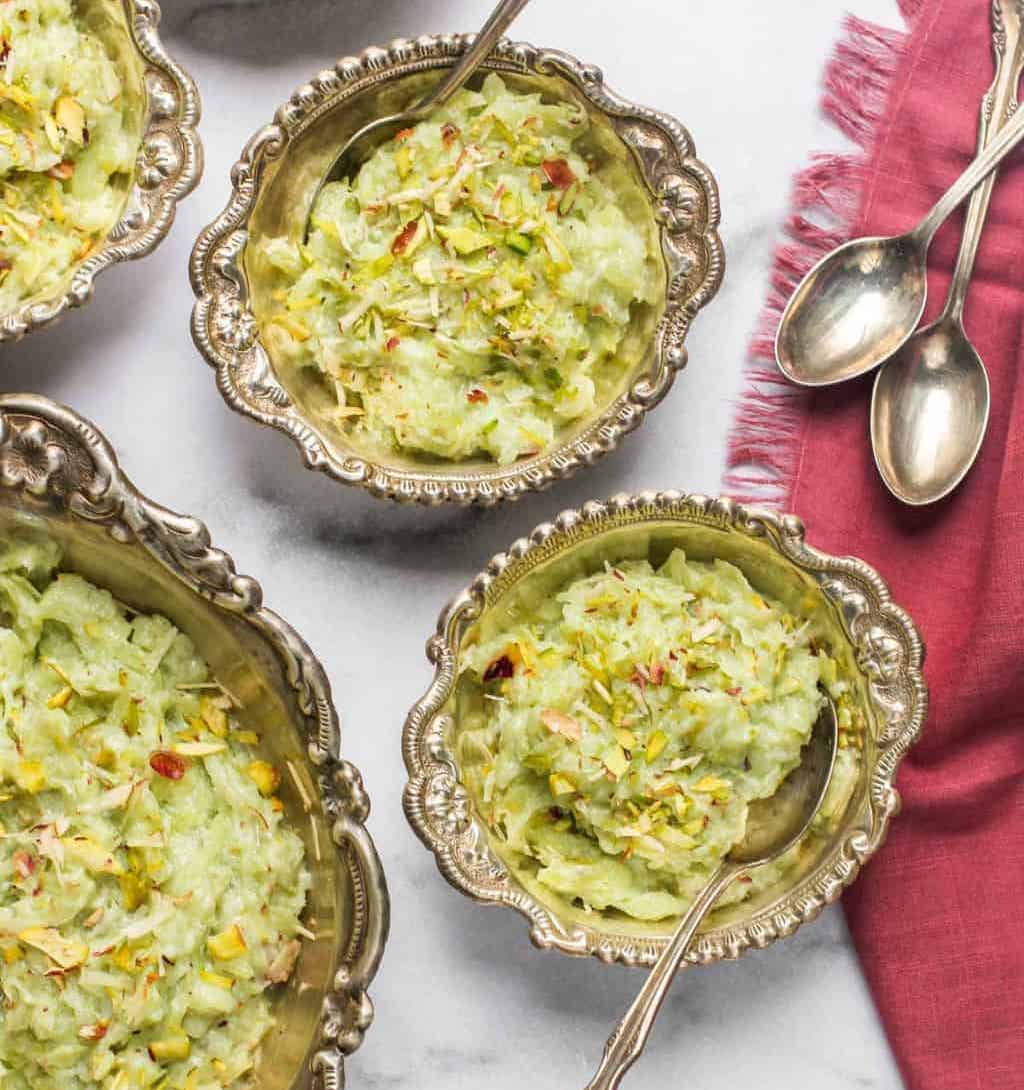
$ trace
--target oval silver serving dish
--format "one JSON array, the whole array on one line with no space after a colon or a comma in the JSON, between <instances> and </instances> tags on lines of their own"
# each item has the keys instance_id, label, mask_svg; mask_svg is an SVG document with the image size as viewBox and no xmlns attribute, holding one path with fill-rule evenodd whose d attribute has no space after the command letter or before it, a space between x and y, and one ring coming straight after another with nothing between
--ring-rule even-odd
<instances>
[{"instance_id":1,"label":"oval silver serving dish","mask_svg":"<svg viewBox=\"0 0 1024 1090\"><path fill-rule=\"evenodd\" d=\"M97 276L112 264L149 255L170 230L177 203L194 189L201 177L203 158L197 128L200 116L200 99L193 79L166 53L157 30L161 12L156 0L77 0L76 8L118 62L132 106L132 120L138 131L139 147L134 176L125 186L121 213L102 243L97 244L85 259L73 268L58 291L27 299L9 313L0 315L0 342L15 341L91 300Z\"/></svg>"},{"instance_id":2,"label":"oval silver serving dish","mask_svg":"<svg viewBox=\"0 0 1024 1090\"><path fill-rule=\"evenodd\" d=\"M859 748L858 777L849 792L827 798L823 809L832 815L823 832L808 834L785 877L762 892L715 912L687 955L695 964L735 957L750 947L763 947L793 932L838 897L882 842L900 801L892 783L900 760L921 731L928 699L921 671L923 648L918 632L875 571L857 559L832 557L807 546L800 520L743 507L729 500L669 492L623 496L564 512L492 559L482 573L446 607L426 651L437 669L431 687L410 713L404 730L404 754L409 777L404 796L406 815L450 884L480 903L511 906L529 919L535 945L632 965L652 965L673 930L674 919L645 924L620 914L581 910L545 887L524 868L502 857L502 846L489 833L461 780L453 742L458 729L457 684L461 669L461 650L485 624L528 612L532 595L547 594L565 579L588 573L610 561L647 556L657 563L678 545L693 559L721 558L737 564L756 588L815 621L852 688L866 727L851 743Z\"/></svg>"},{"instance_id":3,"label":"oval silver serving dish","mask_svg":"<svg viewBox=\"0 0 1024 1090\"><path fill-rule=\"evenodd\" d=\"M390 499L428 503L489 504L546 486L611 451L665 395L686 359L684 341L693 316L716 294L725 264L718 234L719 206L715 180L695 155L689 133L672 117L624 100L605 86L600 70L559 52L503 41L484 65L517 86L578 102L610 136L623 163L640 182L660 241L665 289L661 306L637 313L623 350L623 379L596 414L566 429L549 448L507 467L488 462L427 463L395 454L386 460L359 450L316 409L323 390L305 374L275 361L260 335L260 323L275 311L272 285L254 276L246 245L261 236L301 237L316 185L349 135L373 117L396 112L421 95L467 46L466 36L427 36L348 56L297 90L266 127L252 137L232 171L232 196L224 212L199 235L192 257L191 278L197 300L191 325L197 346L217 372L218 386L229 405L238 412L284 431L296 441L307 466Z\"/></svg>"},{"instance_id":4,"label":"oval silver serving dish","mask_svg":"<svg viewBox=\"0 0 1024 1090\"><path fill-rule=\"evenodd\" d=\"M64 545L66 564L134 608L162 612L191 637L218 677L243 704L245 717L259 732L268 757L284 771L280 792L290 824L303 838L313 879L303 922L317 937L306 941L292 978L274 999L276 1025L264 1043L255 1081L260 1090L339 1089L344 1083L344 1056L358 1048L374 1012L366 990L376 973L388 932L389 900L381 865L365 825L370 805L358 771L341 757L339 723L323 668L300 636L277 615L264 607L258 582L236 572L230 556L212 546L203 523L169 511L143 496L120 470L111 447L93 425L66 408L34 395L3 395L0 404L0 532L27 525L40 528Z\"/></svg>"}]
</instances>

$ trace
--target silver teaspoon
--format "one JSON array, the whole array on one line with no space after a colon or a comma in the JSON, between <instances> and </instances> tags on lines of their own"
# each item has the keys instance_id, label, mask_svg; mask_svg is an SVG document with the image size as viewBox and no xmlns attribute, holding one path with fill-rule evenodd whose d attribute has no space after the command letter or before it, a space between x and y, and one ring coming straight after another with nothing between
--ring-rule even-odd
<instances>
[{"instance_id":1,"label":"silver teaspoon","mask_svg":"<svg viewBox=\"0 0 1024 1090\"><path fill-rule=\"evenodd\" d=\"M615 1090L628 1069L640 1057L664 1000L698 927L724 890L734 881L751 869L780 857L803 837L825 797L833 770L837 741L837 720L834 706L829 700L819 716L801 755L800 764L792 770L773 796L755 801L749 807L745 838L734 846L679 924L634 1001L606 1043L601 1065L585 1090Z\"/></svg>"},{"instance_id":2,"label":"silver teaspoon","mask_svg":"<svg viewBox=\"0 0 1024 1090\"><path fill-rule=\"evenodd\" d=\"M326 184L353 176L377 147L394 137L396 133L423 120L447 102L469 79L492 50L508 27L526 6L529 0L500 0L486 22L449 75L425 98L402 112L373 120L353 134L343 146L319 184L310 203L303 237L308 239L312 212L321 191Z\"/></svg>"},{"instance_id":3,"label":"silver teaspoon","mask_svg":"<svg viewBox=\"0 0 1024 1090\"><path fill-rule=\"evenodd\" d=\"M896 237L869 237L848 242L825 257L807 274L787 304L776 339L776 359L781 371L795 383L808 386L831 385L866 373L896 353L919 323L927 295L926 255L934 234L945 219L1024 137L1024 110L1019 110L912 231Z\"/></svg>"},{"instance_id":4,"label":"silver teaspoon","mask_svg":"<svg viewBox=\"0 0 1024 1090\"><path fill-rule=\"evenodd\" d=\"M951 286L943 312L935 322L914 334L876 375L871 404L871 439L876 465L885 484L896 498L912 506L936 502L954 489L969 471L980 449L988 423L990 398L988 378L982 360L967 337L963 324L963 307L995 181L994 172L972 194ZM982 103L978 145L982 149L1017 106L1017 91L1024 63L1020 0L993 0L992 15L996 76Z\"/></svg>"}]
</instances>

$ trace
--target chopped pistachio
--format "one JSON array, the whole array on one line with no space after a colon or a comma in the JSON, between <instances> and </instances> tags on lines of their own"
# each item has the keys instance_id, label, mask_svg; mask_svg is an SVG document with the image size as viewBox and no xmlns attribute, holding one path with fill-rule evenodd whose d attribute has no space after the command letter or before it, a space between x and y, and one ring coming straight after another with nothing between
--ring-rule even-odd
<instances>
[{"instance_id":1,"label":"chopped pistachio","mask_svg":"<svg viewBox=\"0 0 1024 1090\"><path fill-rule=\"evenodd\" d=\"M565 190L558 203L558 211L560 215L568 215L571 211L581 191L581 187L579 181L573 181Z\"/></svg>"},{"instance_id":2,"label":"chopped pistachio","mask_svg":"<svg viewBox=\"0 0 1024 1090\"><path fill-rule=\"evenodd\" d=\"M29 794L36 794L46 786L46 776L41 762L34 760L20 760L14 768L13 779L17 786Z\"/></svg>"},{"instance_id":3,"label":"chopped pistachio","mask_svg":"<svg viewBox=\"0 0 1024 1090\"><path fill-rule=\"evenodd\" d=\"M204 981L217 987L227 990L231 989L235 983L234 978L210 971L204 970L200 970L200 978Z\"/></svg>"},{"instance_id":4,"label":"chopped pistachio","mask_svg":"<svg viewBox=\"0 0 1024 1090\"><path fill-rule=\"evenodd\" d=\"M605 768L614 776L618 779L622 777L628 769L630 763L623 750L619 745L612 746L605 750L602 759Z\"/></svg>"},{"instance_id":5,"label":"chopped pistachio","mask_svg":"<svg viewBox=\"0 0 1024 1090\"><path fill-rule=\"evenodd\" d=\"M246 770L248 775L256 785L261 795L268 797L276 792L281 777L273 765L265 761L258 760L250 763Z\"/></svg>"},{"instance_id":6,"label":"chopped pistachio","mask_svg":"<svg viewBox=\"0 0 1024 1090\"><path fill-rule=\"evenodd\" d=\"M243 932L237 924L233 924L224 931L207 939L207 946L213 957L219 960L230 960L240 956L245 953L247 946Z\"/></svg>"},{"instance_id":7,"label":"chopped pistachio","mask_svg":"<svg viewBox=\"0 0 1024 1090\"><path fill-rule=\"evenodd\" d=\"M521 255L525 255L529 254L533 245L532 240L529 236L510 229L506 234L504 238L505 244L510 248Z\"/></svg>"},{"instance_id":8,"label":"chopped pistachio","mask_svg":"<svg viewBox=\"0 0 1024 1090\"><path fill-rule=\"evenodd\" d=\"M648 765L653 764L665 749L668 741L667 735L662 730L655 730L648 738L645 749L645 760Z\"/></svg>"},{"instance_id":9,"label":"chopped pistachio","mask_svg":"<svg viewBox=\"0 0 1024 1090\"><path fill-rule=\"evenodd\" d=\"M728 781L722 779L714 775L709 774L704 776L694 784L692 786L692 790L701 793L712 793L729 786Z\"/></svg>"},{"instance_id":10,"label":"chopped pistachio","mask_svg":"<svg viewBox=\"0 0 1024 1090\"><path fill-rule=\"evenodd\" d=\"M187 1036L181 1035L152 1041L148 1047L149 1056L156 1062L161 1062L165 1061L172 1062L184 1060L189 1057L191 1049L190 1042Z\"/></svg>"},{"instance_id":11,"label":"chopped pistachio","mask_svg":"<svg viewBox=\"0 0 1024 1090\"><path fill-rule=\"evenodd\" d=\"M492 244L491 238L487 235L469 228L463 227L448 228L439 226L436 231L444 239L449 242L458 254L463 255L471 254Z\"/></svg>"},{"instance_id":12,"label":"chopped pistachio","mask_svg":"<svg viewBox=\"0 0 1024 1090\"><path fill-rule=\"evenodd\" d=\"M133 735L138 731L140 715L139 714L139 704L132 698L128 703L125 711L125 715L122 724L123 728L127 734Z\"/></svg>"},{"instance_id":13,"label":"chopped pistachio","mask_svg":"<svg viewBox=\"0 0 1024 1090\"><path fill-rule=\"evenodd\" d=\"M218 699L203 695L200 699L200 713L203 721L211 732L217 737L222 738L226 736L228 729L228 718L225 709L218 703Z\"/></svg>"},{"instance_id":14,"label":"chopped pistachio","mask_svg":"<svg viewBox=\"0 0 1024 1090\"><path fill-rule=\"evenodd\" d=\"M133 873L124 873L119 876L119 883L125 910L130 913L135 911L149 899L150 887L141 877Z\"/></svg>"},{"instance_id":15,"label":"chopped pistachio","mask_svg":"<svg viewBox=\"0 0 1024 1090\"><path fill-rule=\"evenodd\" d=\"M572 779L567 775L563 773L554 773L549 776L549 787L552 795L556 798L567 795L572 794L576 791L576 785Z\"/></svg>"},{"instance_id":16,"label":"chopped pistachio","mask_svg":"<svg viewBox=\"0 0 1024 1090\"><path fill-rule=\"evenodd\" d=\"M74 694L74 690L69 684L56 693L47 700L47 707L51 709L62 709L68 704Z\"/></svg>"},{"instance_id":17,"label":"chopped pistachio","mask_svg":"<svg viewBox=\"0 0 1024 1090\"><path fill-rule=\"evenodd\" d=\"M93 762L98 767L107 770L115 768L117 760L117 756L111 749L104 747L94 757Z\"/></svg>"}]
</instances>

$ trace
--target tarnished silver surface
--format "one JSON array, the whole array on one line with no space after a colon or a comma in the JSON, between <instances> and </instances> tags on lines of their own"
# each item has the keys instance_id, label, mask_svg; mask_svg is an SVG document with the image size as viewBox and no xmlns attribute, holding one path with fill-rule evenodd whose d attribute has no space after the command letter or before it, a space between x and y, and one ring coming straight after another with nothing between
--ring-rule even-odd
<instances>
[{"instance_id":1,"label":"tarnished silver surface","mask_svg":"<svg viewBox=\"0 0 1024 1090\"><path fill-rule=\"evenodd\" d=\"M807 273L789 300L781 318L775 342L776 360L781 371L794 382L808 386L832 385L869 372L897 352L915 330L923 314L927 293L926 261L930 244L939 226L1024 138L1024 112L1018 110L913 229L899 236L855 238L827 254Z\"/></svg>"},{"instance_id":2,"label":"tarnished silver surface","mask_svg":"<svg viewBox=\"0 0 1024 1090\"><path fill-rule=\"evenodd\" d=\"M559 52L503 40L483 66L550 93L574 99L616 133L642 180L658 225L666 277L664 305L633 338L644 343L612 403L538 455L504 468L488 463L430 465L397 459L387 464L365 457L301 406L296 385L279 374L260 339L254 312L261 292L246 270L245 249L262 222L300 237L316 183L347 138L371 118L399 111L420 95L466 48L471 38L457 35L404 39L345 58L296 91L268 125L252 137L232 171L233 194L223 213L199 235L192 257L191 278L197 300L191 325L196 344L216 372L221 394L234 410L286 432L296 441L307 466L390 499L427 503L490 504L547 486L604 456L663 398L686 360L685 337L694 315L713 297L721 281L725 261L718 233L719 205L715 180L697 158L687 131L670 116L627 102L606 87L599 69Z\"/></svg>"},{"instance_id":3,"label":"tarnished silver surface","mask_svg":"<svg viewBox=\"0 0 1024 1090\"><path fill-rule=\"evenodd\" d=\"M37 395L0 395L0 533L19 527L40 527L63 544L68 565L136 609L161 611L191 637L219 679L242 704L246 720L258 730L269 759L291 774L282 775L281 793L287 819L303 839L313 880L303 921L317 938L305 942L293 977L273 1000L276 1025L264 1042L256 1080L261 1090L340 1090L344 1081L344 1056L358 1048L374 1013L367 991L379 964L389 927L389 900L381 865L365 825L370 805L358 771L341 757L340 728L323 668L304 641L286 622L262 605L262 591L255 579L236 573L231 557L213 546L202 522L171 512L141 495L119 468L112 448L93 425L66 408Z\"/></svg>"},{"instance_id":4,"label":"tarnished silver surface","mask_svg":"<svg viewBox=\"0 0 1024 1090\"><path fill-rule=\"evenodd\" d=\"M951 285L943 311L932 324L916 332L876 375L871 404L871 441L876 464L883 481L897 499L912 505L930 504L944 497L962 481L977 457L987 428L990 405L989 381L983 362L966 335L963 323L964 304L996 179L994 172L972 193ZM1024 0L991 0L992 42L996 71L994 80L982 101L977 150L981 151L1018 108L1018 88L1024 64Z\"/></svg>"},{"instance_id":5,"label":"tarnished silver surface","mask_svg":"<svg viewBox=\"0 0 1024 1090\"><path fill-rule=\"evenodd\" d=\"M51 297L26 301L9 314L0 315L0 342L15 341L91 300L97 275L115 263L142 257L153 251L171 228L177 203L194 189L202 173L202 149L197 132L201 102L193 79L167 54L158 33L161 11L155 0L114 0L124 13L119 25L105 22L102 36L113 55L121 54L126 63L121 70L139 85L125 90L139 96L141 112L140 142L133 183L126 194L122 214L105 239L83 262L76 266L63 289ZM78 7L84 13L106 4L106 0L78 0Z\"/></svg>"},{"instance_id":6,"label":"tarnished silver surface","mask_svg":"<svg viewBox=\"0 0 1024 1090\"><path fill-rule=\"evenodd\" d=\"M710 928L691 942L686 961L700 963L735 957L750 947L763 947L793 932L838 897L882 842L900 801L893 784L898 763L922 730L928 699L922 675L923 645L911 618L892 602L887 586L873 569L855 558L829 556L807 545L800 520L698 495L647 492L566 511L492 559L482 573L443 611L426 653L437 669L430 688L409 714L404 731L404 755L409 778L404 795L406 816L451 884L480 903L507 905L528 917L536 946L633 965L653 965L678 921L647 923L580 910L533 881L528 885L503 862L461 781L453 746L461 649L485 618L529 606L530 576L563 578L621 558L665 554L678 544L694 559L721 557L739 566L757 588L819 623L866 721L858 785L840 807L830 837L804 842L798 861L778 886L714 913Z\"/></svg>"}]
</instances>

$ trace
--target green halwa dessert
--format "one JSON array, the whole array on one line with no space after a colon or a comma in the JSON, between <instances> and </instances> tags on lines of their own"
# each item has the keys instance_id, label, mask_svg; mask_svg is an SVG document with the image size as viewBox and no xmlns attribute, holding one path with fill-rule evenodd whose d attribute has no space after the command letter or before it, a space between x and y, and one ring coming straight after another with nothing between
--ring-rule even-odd
<instances>
[{"instance_id":1,"label":"green halwa dessert","mask_svg":"<svg viewBox=\"0 0 1024 1090\"><path fill-rule=\"evenodd\" d=\"M654 225L638 183L624 170L605 166L594 157L602 139L581 107L511 90L493 73L478 91L462 90L432 118L400 133L364 163L354 180L325 185L314 207L307 245L277 237L258 244L256 260L265 262L288 283L276 295L280 307L263 321L263 334L275 357L318 372L334 403L329 415L363 448L455 461L482 457L505 465L549 446L562 428L591 414L621 381L624 367L616 361L636 306L657 304L665 281Z\"/></svg>"},{"instance_id":2,"label":"green halwa dessert","mask_svg":"<svg viewBox=\"0 0 1024 1090\"><path fill-rule=\"evenodd\" d=\"M0 1086L5 1090L136 1090L211 1090L247 1084L263 1037L273 1024L266 989L288 979L299 952L300 918L309 884L301 841L282 821L275 768L254 755L255 734L239 726L232 699L216 684L191 641L163 616L135 613L78 575L57 572L61 552L54 543L8 540L0 546L0 1045Z\"/></svg>"},{"instance_id":3,"label":"green halwa dessert","mask_svg":"<svg viewBox=\"0 0 1024 1090\"><path fill-rule=\"evenodd\" d=\"M23 301L52 292L107 234L117 219L124 200L126 179L132 176L138 141L122 78L100 39L86 28L70 0L6 0L0 4L0 314L7 313Z\"/></svg>"},{"instance_id":4,"label":"green halwa dessert","mask_svg":"<svg viewBox=\"0 0 1024 1090\"><path fill-rule=\"evenodd\" d=\"M839 680L835 662L812 643L808 625L753 589L742 572L729 562L692 562L677 548L658 569L637 559L573 581L545 599L534 614L466 649L465 675L483 691L464 716L457 740L457 757L478 811L513 864L547 888L587 909L615 909L642 921L682 914L745 829L749 802L772 795L797 763L828 692L837 704L843 743L835 775L840 796L856 775L856 749L847 745L853 714L846 683ZM778 879L779 865L768 865L724 898L738 900Z\"/></svg>"}]
</instances>

